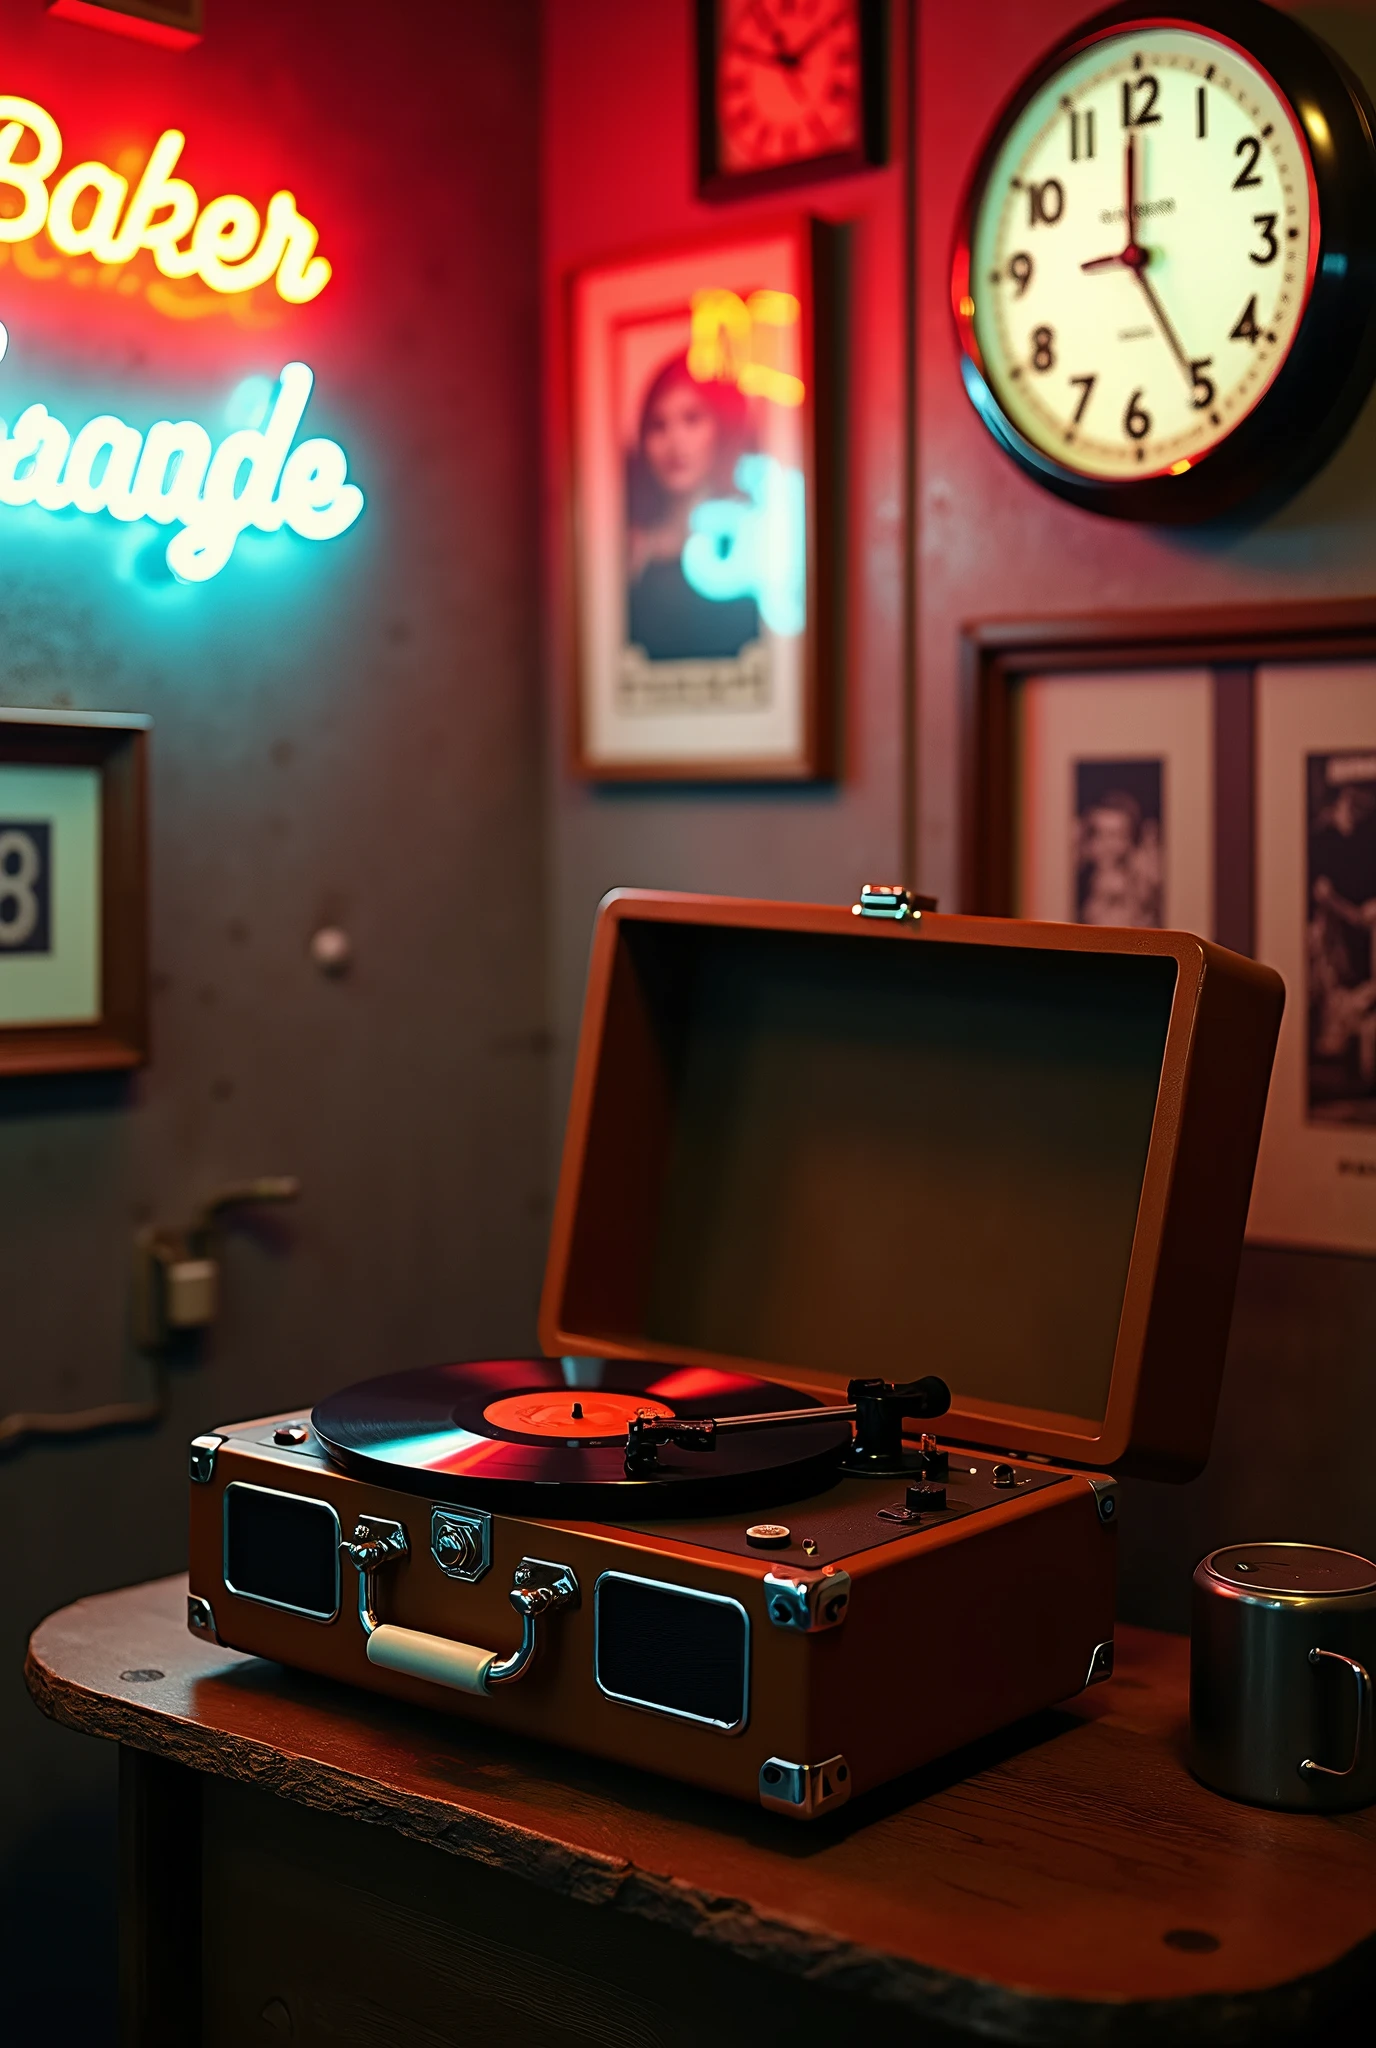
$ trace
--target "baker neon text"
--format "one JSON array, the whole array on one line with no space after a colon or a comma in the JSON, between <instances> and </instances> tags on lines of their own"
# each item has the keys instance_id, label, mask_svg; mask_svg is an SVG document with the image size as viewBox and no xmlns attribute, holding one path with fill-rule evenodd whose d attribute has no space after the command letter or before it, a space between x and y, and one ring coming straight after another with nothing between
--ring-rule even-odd
<instances>
[{"instance_id":1,"label":"baker neon text","mask_svg":"<svg viewBox=\"0 0 1376 2048\"><path fill-rule=\"evenodd\" d=\"M173 174L187 138L173 128L161 133L131 194L129 180L98 160L72 165L49 190L48 182L62 158L63 138L54 117L32 100L0 94L0 189L19 194L20 210L0 219L0 243L23 243L46 229L50 241L64 256L91 254L102 265L122 265L147 248L161 274L175 280L198 275L210 289L227 294L249 291L273 278L281 298L298 305L317 298L331 277L331 264L316 253L318 229L298 212L293 194L283 189L269 198L265 219L249 199L233 194L213 199L202 208L194 186Z\"/></svg>"},{"instance_id":2,"label":"baker neon text","mask_svg":"<svg viewBox=\"0 0 1376 2048\"><path fill-rule=\"evenodd\" d=\"M192 421L157 420L143 433L112 414L98 415L73 432L40 403L29 404L8 430L0 420L0 503L12 506L36 505L49 512L107 513L123 523L146 519L180 528L166 547L167 565L180 582L205 582L226 566L243 531L279 532L285 527L310 541L335 538L355 523L364 508L364 494L347 479L347 457L338 442L314 437L294 444L313 386L313 373L304 363L291 362L282 371L263 427L235 429L215 446L205 428ZM0 357L8 347L8 334L0 325Z\"/></svg>"}]
</instances>

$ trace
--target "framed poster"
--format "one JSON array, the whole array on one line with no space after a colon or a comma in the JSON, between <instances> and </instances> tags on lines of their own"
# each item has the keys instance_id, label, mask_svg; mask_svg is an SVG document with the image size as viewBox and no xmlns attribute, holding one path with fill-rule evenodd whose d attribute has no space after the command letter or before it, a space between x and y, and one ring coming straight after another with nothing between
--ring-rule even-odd
<instances>
[{"instance_id":1,"label":"framed poster","mask_svg":"<svg viewBox=\"0 0 1376 2048\"><path fill-rule=\"evenodd\" d=\"M125 1068L143 1063L147 1050L145 754L148 722L143 717L0 709L0 1075Z\"/></svg>"},{"instance_id":2,"label":"framed poster","mask_svg":"<svg viewBox=\"0 0 1376 2048\"><path fill-rule=\"evenodd\" d=\"M800 220L586 270L573 286L573 470L576 600L575 766L598 780L814 779L829 770L827 533L819 529L830 494L819 471L828 376L818 341L816 290L824 236L819 224Z\"/></svg>"},{"instance_id":3,"label":"framed poster","mask_svg":"<svg viewBox=\"0 0 1376 2048\"><path fill-rule=\"evenodd\" d=\"M1376 663L1261 666L1257 672L1257 952L1286 979L1287 998L1249 1222L1249 1236L1274 1242L1376 1253Z\"/></svg>"},{"instance_id":4,"label":"framed poster","mask_svg":"<svg viewBox=\"0 0 1376 2048\"><path fill-rule=\"evenodd\" d=\"M1013 697L1013 913L1033 919L1150 928L1174 928L1214 935L1214 706L1210 671L1183 669L1030 675Z\"/></svg>"}]
</instances>

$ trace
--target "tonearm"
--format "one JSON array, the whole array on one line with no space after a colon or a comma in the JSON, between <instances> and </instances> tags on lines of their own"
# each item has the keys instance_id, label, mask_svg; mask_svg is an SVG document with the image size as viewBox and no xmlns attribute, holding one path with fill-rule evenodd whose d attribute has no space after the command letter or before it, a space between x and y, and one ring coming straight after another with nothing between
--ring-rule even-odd
<instances>
[{"instance_id":1,"label":"tonearm","mask_svg":"<svg viewBox=\"0 0 1376 2048\"><path fill-rule=\"evenodd\" d=\"M733 1417L686 1419L637 1414L628 1425L624 1467L629 1478L647 1478L657 1470L657 1454L662 1446L708 1454L723 1435L853 1421L854 1440L841 1460L842 1470L880 1475L904 1471L906 1460L902 1436L903 1418L936 1418L950 1409L951 1390L939 1376L931 1375L908 1383L890 1383L878 1378L850 1380L847 1404L762 1413Z\"/></svg>"}]
</instances>

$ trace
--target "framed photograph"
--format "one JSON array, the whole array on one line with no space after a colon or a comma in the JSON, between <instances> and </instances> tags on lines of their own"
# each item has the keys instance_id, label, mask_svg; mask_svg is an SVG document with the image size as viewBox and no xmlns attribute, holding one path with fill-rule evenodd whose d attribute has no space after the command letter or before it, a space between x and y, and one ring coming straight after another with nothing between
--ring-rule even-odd
<instances>
[{"instance_id":1,"label":"framed photograph","mask_svg":"<svg viewBox=\"0 0 1376 2048\"><path fill-rule=\"evenodd\" d=\"M815 299L827 241L819 224L801 220L585 270L573 284L573 472L576 596L575 766L598 780L807 780L830 768L830 533L823 520L831 495L818 464L827 447L828 372Z\"/></svg>"},{"instance_id":2,"label":"framed photograph","mask_svg":"<svg viewBox=\"0 0 1376 2048\"><path fill-rule=\"evenodd\" d=\"M1213 936L1214 802L1212 677L1207 669L1028 675L1012 703L1014 776L1012 906L1014 915L1050 921L1190 930Z\"/></svg>"},{"instance_id":3,"label":"framed photograph","mask_svg":"<svg viewBox=\"0 0 1376 2048\"><path fill-rule=\"evenodd\" d=\"M1249 1234L1265 1241L1376 1253L1376 664L1264 665L1257 671L1257 950L1286 980L1287 998L1249 1224Z\"/></svg>"},{"instance_id":4,"label":"framed photograph","mask_svg":"<svg viewBox=\"0 0 1376 2048\"><path fill-rule=\"evenodd\" d=\"M699 193L707 199L727 199L868 168L886 159L885 0L696 0L698 57Z\"/></svg>"},{"instance_id":5,"label":"framed photograph","mask_svg":"<svg viewBox=\"0 0 1376 2048\"><path fill-rule=\"evenodd\" d=\"M0 709L0 1075L131 1068L147 1057L146 758L148 720L140 716Z\"/></svg>"}]
</instances>

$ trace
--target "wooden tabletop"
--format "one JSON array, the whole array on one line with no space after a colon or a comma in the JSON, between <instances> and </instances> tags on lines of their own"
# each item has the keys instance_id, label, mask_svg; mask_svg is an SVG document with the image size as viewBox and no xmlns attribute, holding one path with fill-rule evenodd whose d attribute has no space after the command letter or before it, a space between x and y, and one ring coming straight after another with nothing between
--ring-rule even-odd
<instances>
[{"instance_id":1,"label":"wooden tabletop","mask_svg":"<svg viewBox=\"0 0 1376 2048\"><path fill-rule=\"evenodd\" d=\"M993 2040L1052 2042L1243 2042L1320 2023L1369 2000L1376 1985L1376 1812L1330 1817L1283 1815L1232 1803L1197 1785L1182 1762L1188 1651L1185 1639L1123 1627L1116 1677L1072 1702L808 1827L664 1781L367 1695L193 1640L185 1630L185 1580L174 1578L82 1601L47 1619L30 1643L27 1682L42 1711L64 1724L314 1807L372 1822L605 1910L646 1917L757 1962Z\"/></svg>"}]
</instances>

